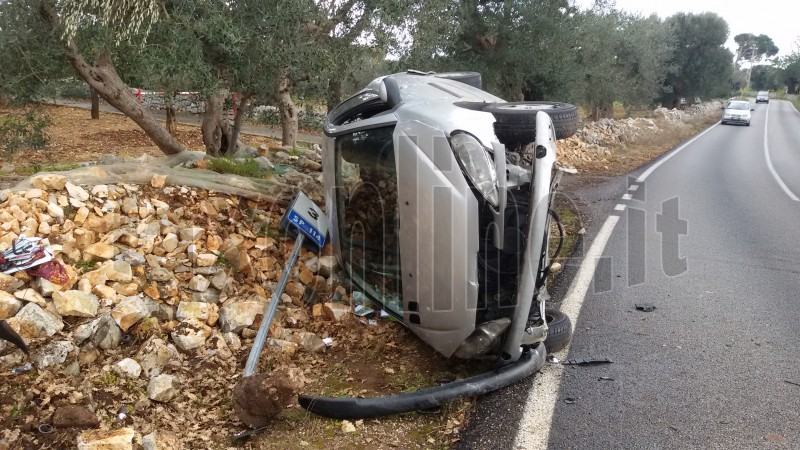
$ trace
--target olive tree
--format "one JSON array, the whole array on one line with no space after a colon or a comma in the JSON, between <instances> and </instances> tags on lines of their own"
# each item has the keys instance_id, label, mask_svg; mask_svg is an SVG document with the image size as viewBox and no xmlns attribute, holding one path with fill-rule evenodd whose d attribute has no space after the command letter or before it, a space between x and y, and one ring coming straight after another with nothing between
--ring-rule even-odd
<instances>
[{"instance_id":1,"label":"olive tree","mask_svg":"<svg viewBox=\"0 0 800 450\"><path fill-rule=\"evenodd\" d=\"M667 24L672 29L676 44L671 59L671 66L664 83L665 91L661 97L662 105L672 107L677 107L680 97L710 97L727 95L733 71L731 63L734 55L724 46L729 34L728 23L715 13L707 12L699 14L678 13L665 19Z\"/></svg>"}]
</instances>

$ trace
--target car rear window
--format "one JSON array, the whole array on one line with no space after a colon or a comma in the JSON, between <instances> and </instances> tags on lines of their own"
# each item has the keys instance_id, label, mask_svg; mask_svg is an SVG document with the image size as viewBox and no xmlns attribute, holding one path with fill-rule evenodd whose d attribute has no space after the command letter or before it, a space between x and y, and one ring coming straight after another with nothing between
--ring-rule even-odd
<instances>
[{"instance_id":1,"label":"car rear window","mask_svg":"<svg viewBox=\"0 0 800 450\"><path fill-rule=\"evenodd\" d=\"M731 102L726 106L726 110L727 109L746 110L750 108L749 103L747 102Z\"/></svg>"}]
</instances>

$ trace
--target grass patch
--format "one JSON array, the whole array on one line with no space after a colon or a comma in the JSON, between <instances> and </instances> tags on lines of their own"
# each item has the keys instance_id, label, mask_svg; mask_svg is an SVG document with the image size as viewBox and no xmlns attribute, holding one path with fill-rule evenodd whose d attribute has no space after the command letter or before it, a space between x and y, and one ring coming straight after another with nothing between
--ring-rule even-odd
<instances>
[{"instance_id":1,"label":"grass patch","mask_svg":"<svg viewBox=\"0 0 800 450\"><path fill-rule=\"evenodd\" d=\"M118 382L118 378L115 372L111 371L106 371L100 380L101 383L107 385L111 386L112 385L116 385Z\"/></svg>"},{"instance_id":2,"label":"grass patch","mask_svg":"<svg viewBox=\"0 0 800 450\"><path fill-rule=\"evenodd\" d=\"M269 171L262 169L258 163L254 158L236 159L225 157L215 158L210 160L209 169L216 172L224 174L230 174L253 178L262 178L270 173Z\"/></svg>"},{"instance_id":3,"label":"grass patch","mask_svg":"<svg viewBox=\"0 0 800 450\"><path fill-rule=\"evenodd\" d=\"M579 214L574 205L565 201L560 201L556 200L554 208L559 217L564 229L564 238L560 252L558 256L558 260L563 260L571 257L578 239L578 234L583 227L583 223ZM553 221L551 228L551 237L549 250L551 255L553 255L558 245L558 240L559 234L557 226Z\"/></svg>"},{"instance_id":4,"label":"grass patch","mask_svg":"<svg viewBox=\"0 0 800 450\"><path fill-rule=\"evenodd\" d=\"M93 270L96 263L96 261L78 260L74 265L76 269L80 271L81 274L84 274L88 272Z\"/></svg>"}]
</instances>

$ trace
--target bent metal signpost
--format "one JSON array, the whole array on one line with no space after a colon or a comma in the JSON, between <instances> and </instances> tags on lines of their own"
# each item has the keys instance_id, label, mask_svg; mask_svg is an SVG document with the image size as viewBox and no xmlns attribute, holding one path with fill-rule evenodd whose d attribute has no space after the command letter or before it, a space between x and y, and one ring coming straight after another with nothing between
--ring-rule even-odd
<instances>
[{"instance_id":1,"label":"bent metal signpost","mask_svg":"<svg viewBox=\"0 0 800 450\"><path fill-rule=\"evenodd\" d=\"M307 195L300 191L281 220L281 227L291 234L296 234L296 240L290 256L285 266L278 284L267 307L264 317L259 327L257 335L245 366L244 377L252 376L256 371L258 363L270 326L287 283L291 269L295 263L306 238L311 239L319 251L324 247L328 229L328 218L322 211Z\"/></svg>"}]
</instances>

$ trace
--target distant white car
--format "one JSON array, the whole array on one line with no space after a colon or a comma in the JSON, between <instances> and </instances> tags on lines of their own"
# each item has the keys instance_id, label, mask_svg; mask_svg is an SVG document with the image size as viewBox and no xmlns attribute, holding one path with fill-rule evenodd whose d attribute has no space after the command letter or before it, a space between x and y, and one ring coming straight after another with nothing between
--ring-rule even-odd
<instances>
[{"instance_id":1,"label":"distant white car","mask_svg":"<svg viewBox=\"0 0 800 450\"><path fill-rule=\"evenodd\" d=\"M765 103L769 103L769 93L766 91L759 91L757 94L756 99L756 103L760 103L763 102Z\"/></svg>"},{"instance_id":2,"label":"distant white car","mask_svg":"<svg viewBox=\"0 0 800 450\"><path fill-rule=\"evenodd\" d=\"M728 102L724 109L721 121L721 124L740 124L749 126L751 121L751 111L753 111L748 101L734 100Z\"/></svg>"}]
</instances>

